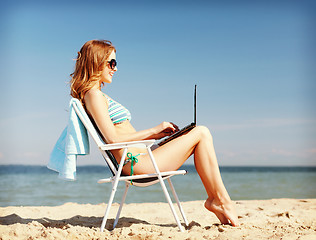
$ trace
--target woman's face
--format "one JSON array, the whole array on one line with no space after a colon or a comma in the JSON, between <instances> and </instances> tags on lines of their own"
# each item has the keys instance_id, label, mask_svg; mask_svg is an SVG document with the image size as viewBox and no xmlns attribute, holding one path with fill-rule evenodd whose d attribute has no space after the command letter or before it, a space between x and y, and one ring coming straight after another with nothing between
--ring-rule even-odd
<instances>
[{"instance_id":1,"label":"woman's face","mask_svg":"<svg viewBox=\"0 0 316 240\"><path fill-rule=\"evenodd\" d=\"M112 82L112 78L114 73L115 72L117 71L117 67L116 66L113 70L110 66L109 61L113 60L112 59L116 60L116 55L114 51L115 50L113 50L110 55L108 59L107 60L106 64L101 76L101 82L107 83L111 83Z\"/></svg>"}]
</instances>

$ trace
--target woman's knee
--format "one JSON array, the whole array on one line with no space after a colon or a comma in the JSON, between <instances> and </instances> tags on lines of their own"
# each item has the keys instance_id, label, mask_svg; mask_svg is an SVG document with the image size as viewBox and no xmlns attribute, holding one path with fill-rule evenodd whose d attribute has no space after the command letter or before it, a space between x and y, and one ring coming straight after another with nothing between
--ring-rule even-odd
<instances>
[{"instance_id":1,"label":"woman's knee","mask_svg":"<svg viewBox=\"0 0 316 240\"><path fill-rule=\"evenodd\" d=\"M195 129L198 133L201 138L202 138L210 139L212 142L213 138L211 134L210 131L207 127L203 126L197 126Z\"/></svg>"}]
</instances>

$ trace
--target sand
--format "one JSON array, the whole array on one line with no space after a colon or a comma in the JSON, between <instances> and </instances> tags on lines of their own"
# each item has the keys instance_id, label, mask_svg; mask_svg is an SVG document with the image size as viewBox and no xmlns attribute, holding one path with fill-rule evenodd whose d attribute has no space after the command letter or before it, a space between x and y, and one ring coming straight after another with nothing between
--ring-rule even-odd
<instances>
[{"instance_id":1,"label":"sand","mask_svg":"<svg viewBox=\"0 0 316 240\"><path fill-rule=\"evenodd\" d=\"M189 221L189 225L183 233L179 231L169 207L167 203L157 203L125 204L117 228L112 231L108 231L113 223L118 206L116 202L111 209L109 219L104 232L100 232L100 227L106 204L91 205L87 204L67 203L61 206L49 207L42 206L38 207L6 207L0 208L0 239L86 239L194 239L304 239L316 239L316 199L273 199L267 200L235 201L240 223L240 227L233 227L229 225L221 225L215 215L204 209L202 201L182 202L183 207Z\"/></svg>"}]
</instances>

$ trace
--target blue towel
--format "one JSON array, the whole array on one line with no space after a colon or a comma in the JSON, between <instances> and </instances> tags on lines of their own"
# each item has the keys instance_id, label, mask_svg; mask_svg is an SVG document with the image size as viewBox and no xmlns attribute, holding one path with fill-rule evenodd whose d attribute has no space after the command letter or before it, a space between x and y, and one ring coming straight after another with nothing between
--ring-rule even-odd
<instances>
[{"instance_id":1,"label":"blue towel","mask_svg":"<svg viewBox=\"0 0 316 240\"><path fill-rule=\"evenodd\" d=\"M87 131L80 119L77 115L73 107L73 103L77 104L78 100L74 98L70 100L69 107L69 116L68 125L63 131L51 153L49 162L47 166L50 169L59 172L59 177L65 180L76 180L76 167L77 155L84 155L89 154L89 140L88 136ZM78 111L84 111L81 105Z\"/></svg>"}]
</instances>

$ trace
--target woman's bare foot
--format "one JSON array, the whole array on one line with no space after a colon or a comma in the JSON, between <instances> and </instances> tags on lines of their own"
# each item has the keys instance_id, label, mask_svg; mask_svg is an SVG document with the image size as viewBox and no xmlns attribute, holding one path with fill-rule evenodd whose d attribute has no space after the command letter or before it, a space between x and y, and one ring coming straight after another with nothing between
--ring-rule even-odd
<instances>
[{"instance_id":1,"label":"woman's bare foot","mask_svg":"<svg viewBox=\"0 0 316 240\"><path fill-rule=\"evenodd\" d=\"M237 214L235 212L232 202L229 202L225 204L221 203L217 200L208 198L205 202L204 207L215 214L221 222L223 224L227 224L230 222L232 226L239 226Z\"/></svg>"},{"instance_id":2,"label":"woman's bare foot","mask_svg":"<svg viewBox=\"0 0 316 240\"><path fill-rule=\"evenodd\" d=\"M211 210L211 205L210 201L206 200L204 204L205 208L209 210L210 211L211 211L216 215L219 220L220 220L221 224L229 224L229 222L227 218L221 213L216 211Z\"/></svg>"}]
</instances>

